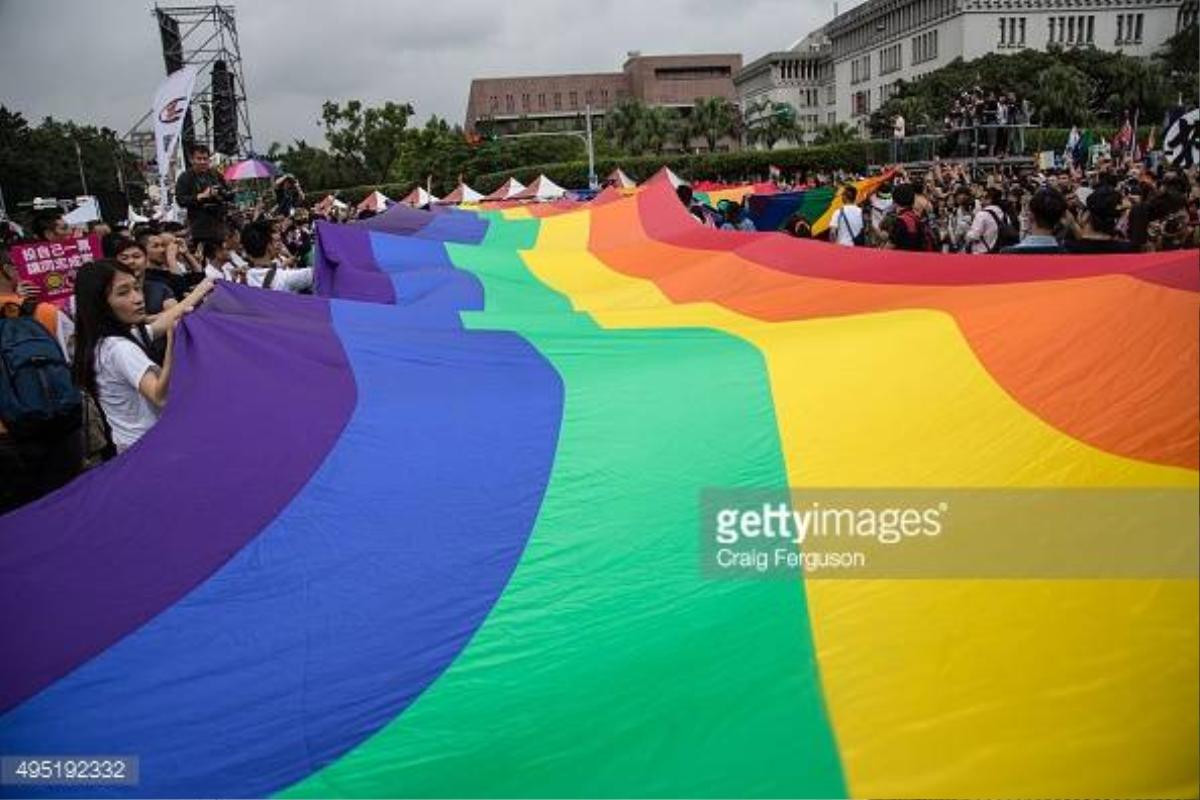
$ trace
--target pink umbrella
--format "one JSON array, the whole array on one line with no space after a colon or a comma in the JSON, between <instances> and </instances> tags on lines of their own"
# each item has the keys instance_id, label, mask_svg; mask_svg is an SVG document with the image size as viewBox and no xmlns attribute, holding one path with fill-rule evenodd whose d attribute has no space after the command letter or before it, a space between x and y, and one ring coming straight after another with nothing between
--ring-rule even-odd
<instances>
[{"instance_id":1,"label":"pink umbrella","mask_svg":"<svg viewBox=\"0 0 1200 800\"><path fill-rule=\"evenodd\" d=\"M233 181L268 178L274 177L278 172L277 168L268 162L252 158L233 164L223 172L225 180Z\"/></svg>"}]
</instances>

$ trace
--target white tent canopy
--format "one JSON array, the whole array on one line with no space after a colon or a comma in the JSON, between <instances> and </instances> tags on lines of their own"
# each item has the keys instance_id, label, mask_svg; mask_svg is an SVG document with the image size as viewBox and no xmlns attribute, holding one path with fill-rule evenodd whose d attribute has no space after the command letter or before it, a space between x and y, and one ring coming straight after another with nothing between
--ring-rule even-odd
<instances>
[{"instance_id":1,"label":"white tent canopy","mask_svg":"<svg viewBox=\"0 0 1200 800\"><path fill-rule=\"evenodd\" d=\"M566 190L552 181L544 175L540 175L530 185L520 192L511 197L515 200L531 200L546 201L561 198L566 194Z\"/></svg>"},{"instance_id":2,"label":"white tent canopy","mask_svg":"<svg viewBox=\"0 0 1200 800\"><path fill-rule=\"evenodd\" d=\"M76 226L83 225L89 222L100 220L101 216L97 199L93 196L79 197L79 205L64 216L64 221L69 225Z\"/></svg>"},{"instance_id":3,"label":"white tent canopy","mask_svg":"<svg viewBox=\"0 0 1200 800\"><path fill-rule=\"evenodd\" d=\"M525 189L524 185L510 177L496 190L482 198L485 201L497 201L510 199L517 194Z\"/></svg>"},{"instance_id":4,"label":"white tent canopy","mask_svg":"<svg viewBox=\"0 0 1200 800\"><path fill-rule=\"evenodd\" d=\"M607 181L610 181L617 188L634 188L637 186L636 182L625 173L618 167L611 172L607 177Z\"/></svg>"},{"instance_id":5,"label":"white tent canopy","mask_svg":"<svg viewBox=\"0 0 1200 800\"><path fill-rule=\"evenodd\" d=\"M375 190L357 205L358 211L367 210L381 212L385 210L393 201L378 190Z\"/></svg>"},{"instance_id":6,"label":"white tent canopy","mask_svg":"<svg viewBox=\"0 0 1200 800\"><path fill-rule=\"evenodd\" d=\"M444 204L476 203L484 199L484 195L461 181L455 188L455 189L439 201Z\"/></svg>"},{"instance_id":7,"label":"white tent canopy","mask_svg":"<svg viewBox=\"0 0 1200 800\"><path fill-rule=\"evenodd\" d=\"M669 182L674 189L687 183L669 168L664 166L649 179L647 183L656 183L664 180Z\"/></svg>"},{"instance_id":8,"label":"white tent canopy","mask_svg":"<svg viewBox=\"0 0 1200 800\"><path fill-rule=\"evenodd\" d=\"M416 208L423 208L439 201L437 197L428 192L425 188L418 186L404 198L399 203Z\"/></svg>"}]
</instances>

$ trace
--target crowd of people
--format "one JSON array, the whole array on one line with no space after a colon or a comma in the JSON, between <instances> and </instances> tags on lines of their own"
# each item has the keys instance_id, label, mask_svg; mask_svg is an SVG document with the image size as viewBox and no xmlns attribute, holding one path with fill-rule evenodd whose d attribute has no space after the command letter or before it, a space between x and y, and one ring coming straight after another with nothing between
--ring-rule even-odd
<instances>
[{"instance_id":1,"label":"crowd of people","mask_svg":"<svg viewBox=\"0 0 1200 800\"><path fill-rule=\"evenodd\" d=\"M235 208L230 188L211 164L207 148L198 145L190 154L190 166L177 180L175 199L187 212L187 224L171 221L112 226L98 221L73 231L58 209L37 212L26 235L6 224L0 255L0 357L7 379L0 401L0 514L30 501L68 482L78 473L127 449L153 426L170 395L175 327L183 315L200 305L218 279L268 290L307 293L313 289L313 220L295 183L281 180L270 212L260 204L246 212ZM38 286L20 278L7 248L26 240L50 243L65 242L90 233L99 238L103 257L83 265L76 273L73 296L65 303L46 302Z\"/></svg>"},{"instance_id":2,"label":"crowd of people","mask_svg":"<svg viewBox=\"0 0 1200 800\"><path fill-rule=\"evenodd\" d=\"M103 257L80 267L69 302L47 303L36 286L21 279L8 254L16 229L5 225L0 256L0 362L6 380L0 398L0 514L67 483L76 474L129 448L153 426L170 395L175 327L221 280L267 290L303 293L313 290L314 221L370 217L374 211L327 203L308 207L297 182L286 177L277 182L273 206L238 210L231 191L200 146L190 153L190 167L177 179L176 200L187 212L187 223L164 221L127 226L93 222L84 230L72 230L57 210L37 213L24 239L53 243L92 233L100 240ZM1022 172L1011 166L973 174L964 164L939 163L920 176L896 169L880 185L838 171L794 178L779 189L833 188L841 195L822 237L837 245L935 253L1094 254L1169 250L1200 247L1200 175L1197 168L1148 167L1128 158L1100 160L1094 167ZM755 231L745 204L726 200L710 208L686 184L677 188L679 199L701 225L729 231ZM795 212L781 228L796 238L814 238L813 221ZM977 108L980 99L967 93L963 98ZM860 197L858 185L876 189Z\"/></svg>"},{"instance_id":3,"label":"crowd of people","mask_svg":"<svg viewBox=\"0 0 1200 800\"><path fill-rule=\"evenodd\" d=\"M1086 254L1146 252L1200 247L1200 175L1196 169L1176 169L1165 166L1152 170L1130 160L1101 159L1094 169L1075 168L1021 174L1014 168L1000 168L974 175L962 164L941 163L922 176L898 172L868 197L859 197L854 185L847 183L841 190L841 205L831 217L826 237L839 244L928 252L983 254L1078 253ZM796 214L785 223L784 230L796 237L811 238L813 221Z\"/></svg>"}]
</instances>

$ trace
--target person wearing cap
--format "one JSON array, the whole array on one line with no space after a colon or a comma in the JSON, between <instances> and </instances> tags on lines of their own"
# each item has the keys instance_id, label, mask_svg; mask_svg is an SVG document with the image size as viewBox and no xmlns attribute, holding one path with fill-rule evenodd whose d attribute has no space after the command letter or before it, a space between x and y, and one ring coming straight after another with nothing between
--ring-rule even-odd
<instances>
[{"instance_id":1,"label":"person wearing cap","mask_svg":"<svg viewBox=\"0 0 1200 800\"><path fill-rule=\"evenodd\" d=\"M1078 238L1069 240L1064 244L1067 252L1077 254L1128 253L1136 251L1133 246L1119 237L1117 227L1121 214L1123 200L1118 191L1110 186L1102 185L1087 194L1083 200L1086 208L1083 220L1082 232Z\"/></svg>"}]
</instances>

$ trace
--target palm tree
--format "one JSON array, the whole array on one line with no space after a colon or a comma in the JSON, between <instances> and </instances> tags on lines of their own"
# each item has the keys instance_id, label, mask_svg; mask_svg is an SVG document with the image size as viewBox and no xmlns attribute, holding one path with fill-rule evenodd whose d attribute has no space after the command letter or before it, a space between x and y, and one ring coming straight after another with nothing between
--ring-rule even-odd
<instances>
[{"instance_id":1,"label":"palm tree","mask_svg":"<svg viewBox=\"0 0 1200 800\"><path fill-rule=\"evenodd\" d=\"M709 98L697 98L692 111L692 121L696 132L704 138L708 146L709 152L715 152L717 141L723 137L735 133L736 123L739 118L733 105L723 98L711 97Z\"/></svg>"},{"instance_id":2,"label":"palm tree","mask_svg":"<svg viewBox=\"0 0 1200 800\"><path fill-rule=\"evenodd\" d=\"M767 150L771 150L777 142L787 139L798 142L803 134L797 122L795 109L789 103L772 101L766 99L748 105L742 118L748 144L764 144Z\"/></svg>"},{"instance_id":3,"label":"palm tree","mask_svg":"<svg viewBox=\"0 0 1200 800\"><path fill-rule=\"evenodd\" d=\"M817 145L830 145L850 142L859 138L857 131L854 127L845 122L840 122L835 124L823 125L818 128L814 141Z\"/></svg>"},{"instance_id":4,"label":"palm tree","mask_svg":"<svg viewBox=\"0 0 1200 800\"><path fill-rule=\"evenodd\" d=\"M633 154L638 150L639 136L647 110L639 101L627 98L622 100L608 113L605 123L607 130L620 149Z\"/></svg>"},{"instance_id":5,"label":"palm tree","mask_svg":"<svg viewBox=\"0 0 1200 800\"><path fill-rule=\"evenodd\" d=\"M640 121L638 140L640 145L639 152L649 151L660 155L667 145L675 136L675 129L680 124L679 115L675 109L667 107L654 107L646 110Z\"/></svg>"},{"instance_id":6,"label":"palm tree","mask_svg":"<svg viewBox=\"0 0 1200 800\"><path fill-rule=\"evenodd\" d=\"M692 113L693 109L689 108L676 111L677 122L672 132L671 140L675 142L683 153L687 153L691 148L693 139L699 136Z\"/></svg>"}]
</instances>

